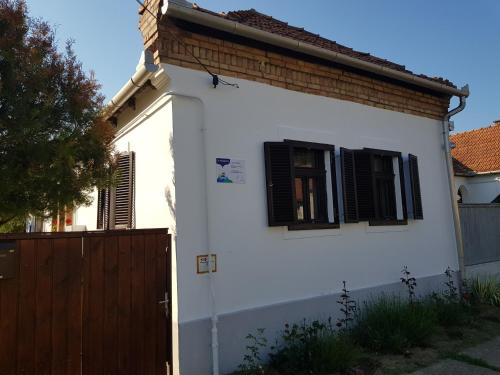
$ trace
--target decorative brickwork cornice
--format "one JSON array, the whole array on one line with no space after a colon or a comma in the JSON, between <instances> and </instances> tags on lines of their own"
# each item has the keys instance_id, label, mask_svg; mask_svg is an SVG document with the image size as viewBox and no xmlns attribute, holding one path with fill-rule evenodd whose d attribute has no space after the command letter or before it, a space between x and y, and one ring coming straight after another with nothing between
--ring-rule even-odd
<instances>
[{"instance_id":1,"label":"decorative brickwork cornice","mask_svg":"<svg viewBox=\"0 0 500 375\"><path fill-rule=\"evenodd\" d=\"M345 100L370 106L440 120L446 114L449 104L449 96L437 93L356 71L317 59L302 56L253 41L248 41L173 20L164 18L155 25L154 21L144 13L140 22L146 47L154 49L156 62L166 63L197 70L205 70L192 56L191 52L215 74L255 81L273 86L304 93ZM151 0L156 6L160 6L160 0Z\"/></svg>"}]
</instances>

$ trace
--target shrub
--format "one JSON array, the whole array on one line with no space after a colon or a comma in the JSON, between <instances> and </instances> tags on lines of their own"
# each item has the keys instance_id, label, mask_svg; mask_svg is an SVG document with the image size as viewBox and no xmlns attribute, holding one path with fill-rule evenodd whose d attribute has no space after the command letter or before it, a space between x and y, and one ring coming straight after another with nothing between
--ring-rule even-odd
<instances>
[{"instance_id":1,"label":"shrub","mask_svg":"<svg viewBox=\"0 0 500 375\"><path fill-rule=\"evenodd\" d=\"M397 297L391 297L383 296L377 300L365 303L364 307L358 315L357 320L358 325L354 330L354 335L359 343L363 346L373 350L386 352L401 353L410 347L426 345L429 337L432 334L437 322L435 311L426 304L422 302L416 302L410 303Z\"/></svg>"},{"instance_id":2,"label":"shrub","mask_svg":"<svg viewBox=\"0 0 500 375\"><path fill-rule=\"evenodd\" d=\"M497 281L495 277L491 276L490 277L484 278L477 277L469 281L470 291L472 295L473 302L491 305L496 306L500 306L500 286Z\"/></svg>"},{"instance_id":3,"label":"shrub","mask_svg":"<svg viewBox=\"0 0 500 375\"><path fill-rule=\"evenodd\" d=\"M346 286L346 281L343 281L343 285L342 292L338 301L337 302L340 306L341 317L337 321L336 326L341 330L345 331L349 330L354 320L354 317L357 310L357 306L356 302L352 299L349 291Z\"/></svg>"},{"instance_id":4,"label":"shrub","mask_svg":"<svg viewBox=\"0 0 500 375\"><path fill-rule=\"evenodd\" d=\"M331 325L330 321L326 324L315 321L310 324L304 322L300 325L295 324L291 326L286 325L282 335L282 342L281 346L274 348L275 350L270 356L270 367L277 372L284 375L291 374L319 374L337 372L344 372L354 366L358 357L358 351L354 343L348 335L343 333L335 333Z\"/></svg>"},{"instance_id":5,"label":"shrub","mask_svg":"<svg viewBox=\"0 0 500 375\"><path fill-rule=\"evenodd\" d=\"M261 350L267 348L267 340L264 336L264 329L260 327L255 335L249 333L246 337L248 343L246 347L248 353L244 355L243 363L239 367L242 374L247 375L259 375L266 374L262 363L263 361L261 353Z\"/></svg>"}]
</instances>

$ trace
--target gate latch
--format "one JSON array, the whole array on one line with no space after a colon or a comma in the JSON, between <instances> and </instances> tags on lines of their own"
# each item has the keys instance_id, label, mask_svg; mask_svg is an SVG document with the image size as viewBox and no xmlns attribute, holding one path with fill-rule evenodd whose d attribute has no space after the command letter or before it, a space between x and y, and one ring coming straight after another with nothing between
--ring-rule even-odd
<instances>
[{"instance_id":1,"label":"gate latch","mask_svg":"<svg viewBox=\"0 0 500 375\"><path fill-rule=\"evenodd\" d=\"M165 314L168 319L169 313L169 301L168 294L169 293L165 292L165 299L161 301L159 301L159 304L163 304L164 306Z\"/></svg>"}]
</instances>

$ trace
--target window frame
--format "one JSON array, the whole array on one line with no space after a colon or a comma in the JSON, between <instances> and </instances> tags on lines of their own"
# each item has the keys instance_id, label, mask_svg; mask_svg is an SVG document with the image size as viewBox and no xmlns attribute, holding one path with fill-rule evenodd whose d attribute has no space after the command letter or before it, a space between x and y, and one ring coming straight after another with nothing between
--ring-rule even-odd
<instances>
[{"instance_id":1,"label":"window frame","mask_svg":"<svg viewBox=\"0 0 500 375\"><path fill-rule=\"evenodd\" d=\"M407 225L407 217L406 190L403 163L401 152L370 148L352 149L342 147L340 151L341 153L341 166L342 174L341 178L343 191L344 219L344 223L353 223L365 221L371 226L400 225ZM396 207L396 220L384 220L379 217L379 200L374 198L377 196L376 179L374 171L374 155L387 156L392 158L392 165L394 189L394 199ZM394 158L398 159L399 185L400 190L398 194L396 187L396 167L394 163ZM398 195L401 199L402 219L398 219Z\"/></svg>"},{"instance_id":2,"label":"window frame","mask_svg":"<svg viewBox=\"0 0 500 375\"><path fill-rule=\"evenodd\" d=\"M292 191L292 203L295 223L288 225L288 230L302 230L325 229L335 229L340 227L338 208L337 188L336 183L335 156L335 146L330 144L318 143L286 139L283 142L290 145L291 149L291 159ZM329 181L327 181L327 166L325 162L323 162L324 186L321 193L323 201L325 202L324 206L320 209L324 211L325 222L299 222L297 217L296 194L295 187L296 169L300 169L301 167L294 167L294 148L303 148L311 150L323 151L323 161L325 161L324 153L329 151L330 157L330 168L332 192L333 216L333 222L329 222L328 213L328 194L327 192ZM308 168L304 168L300 170L305 173Z\"/></svg>"},{"instance_id":3,"label":"window frame","mask_svg":"<svg viewBox=\"0 0 500 375\"><path fill-rule=\"evenodd\" d=\"M122 152L116 154L117 170L117 179L114 184L97 190L97 218L96 229L101 230L130 229L135 229L135 190L136 160L134 151ZM127 194L125 197L121 195L121 211L123 211L124 202L126 206L125 218L122 212L119 219L116 214L118 204L117 199L117 195L119 195L118 188L125 189ZM125 176L120 173L120 159L125 159L128 170Z\"/></svg>"},{"instance_id":4,"label":"window frame","mask_svg":"<svg viewBox=\"0 0 500 375\"><path fill-rule=\"evenodd\" d=\"M368 222L370 226L383 226L404 225L408 225L408 220L406 200L406 189L404 175L404 169L402 156L402 152L379 149L369 148L363 148L362 151L370 153L370 158L372 182L373 208L374 218L369 218ZM401 203L403 214L403 219L397 219L397 193L395 181L396 176L394 168L394 163L392 168L394 193L394 202L396 214L396 218L387 220L380 218L380 208L379 206L380 202L375 198L378 194L376 183L376 178L374 170L374 160L376 155L384 157L397 158L399 169L399 180L401 199Z\"/></svg>"},{"instance_id":5,"label":"window frame","mask_svg":"<svg viewBox=\"0 0 500 375\"><path fill-rule=\"evenodd\" d=\"M287 226L289 231L298 230L331 229L339 228L340 226L338 207L337 186L335 160L335 149L334 145L302 141L289 139L286 139L281 142L265 142L266 158L266 171L268 215L268 226ZM272 162L270 159L270 147L280 145L288 146L289 152L290 186L293 219L291 222L281 223L277 222L275 218L272 205L274 201L274 197L271 189L274 184L273 179L274 179L273 172L270 168ZM319 187L321 194L321 199L324 203L320 209L324 214L324 221L312 222L299 222L297 215L297 208L295 182L295 177L306 177L308 174L313 177L322 177L323 187ZM322 151L323 159L323 169L320 173L319 168L295 167L294 162L294 149L298 148ZM329 204L333 205L333 222L329 222ZM328 178L327 167L328 162L325 155L328 150L329 154L329 164L331 179ZM330 203L328 191L331 185L331 201Z\"/></svg>"}]
</instances>

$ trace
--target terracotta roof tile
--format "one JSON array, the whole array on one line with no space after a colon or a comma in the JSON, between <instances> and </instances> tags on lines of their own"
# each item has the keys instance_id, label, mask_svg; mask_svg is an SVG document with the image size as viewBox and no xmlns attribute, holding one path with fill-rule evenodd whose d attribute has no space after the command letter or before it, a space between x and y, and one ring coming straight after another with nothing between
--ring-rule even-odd
<instances>
[{"instance_id":1,"label":"terracotta roof tile","mask_svg":"<svg viewBox=\"0 0 500 375\"><path fill-rule=\"evenodd\" d=\"M452 155L454 159L454 163L455 173L464 174L498 171L500 170L500 119L491 126L455 134L450 136L450 140L457 146L452 151Z\"/></svg>"},{"instance_id":2,"label":"terracotta roof tile","mask_svg":"<svg viewBox=\"0 0 500 375\"><path fill-rule=\"evenodd\" d=\"M195 4L193 8L199 11L223 18L264 31L290 38L303 42L328 50L336 52L364 61L406 73L446 85L452 87L456 87L452 82L440 77L431 77L421 74L416 74L409 70L404 66L372 55L368 53L358 51L342 45L336 42L322 37L318 34L312 33L302 28L292 26L285 22L276 19L268 15L260 13L254 9L231 11L227 13L218 13L202 8Z\"/></svg>"}]
</instances>

